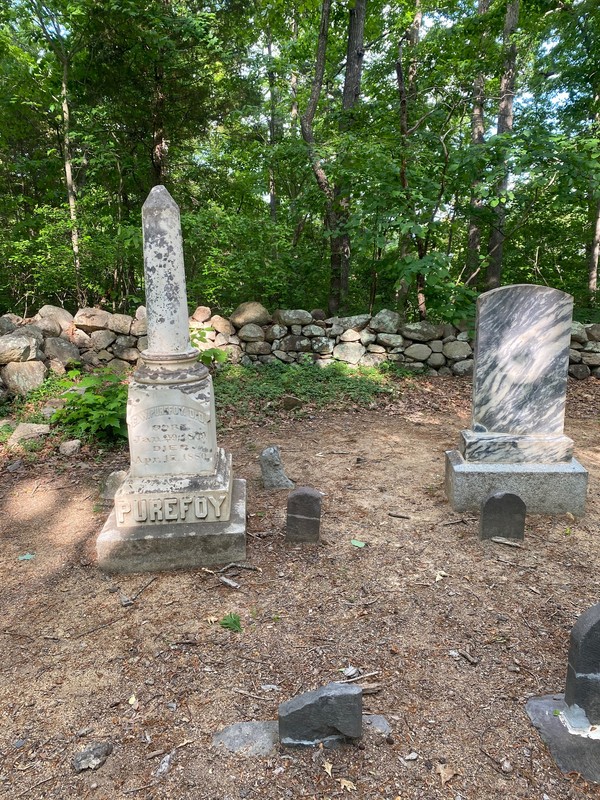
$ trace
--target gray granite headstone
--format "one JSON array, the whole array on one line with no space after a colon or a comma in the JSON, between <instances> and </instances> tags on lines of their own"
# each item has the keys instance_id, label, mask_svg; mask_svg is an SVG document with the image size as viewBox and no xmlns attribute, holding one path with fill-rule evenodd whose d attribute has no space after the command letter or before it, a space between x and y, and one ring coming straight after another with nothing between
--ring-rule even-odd
<instances>
[{"instance_id":1,"label":"gray granite headstone","mask_svg":"<svg viewBox=\"0 0 600 800\"><path fill-rule=\"evenodd\" d=\"M264 449L260 455L260 463L264 487L268 489L293 489L295 485L286 475L281 461L281 457L279 447L275 445L271 445Z\"/></svg>"},{"instance_id":2,"label":"gray granite headstone","mask_svg":"<svg viewBox=\"0 0 600 800\"><path fill-rule=\"evenodd\" d=\"M576 772L586 779L600 784L600 657L600 603L585 611L578 619L571 631L565 694L529 698L526 710L532 722L549 748L553 758L563 773Z\"/></svg>"},{"instance_id":3,"label":"gray granite headstone","mask_svg":"<svg viewBox=\"0 0 600 800\"><path fill-rule=\"evenodd\" d=\"M310 487L300 487L290 493L288 497L287 510L286 541L303 543L319 541L322 496L320 492Z\"/></svg>"},{"instance_id":4,"label":"gray granite headstone","mask_svg":"<svg viewBox=\"0 0 600 800\"><path fill-rule=\"evenodd\" d=\"M489 539L497 537L522 540L524 536L524 531L526 507L521 498L514 494L501 492L492 495L485 500L481 507L479 534L479 539Z\"/></svg>"},{"instance_id":5,"label":"gray granite headstone","mask_svg":"<svg viewBox=\"0 0 600 800\"><path fill-rule=\"evenodd\" d=\"M473 383L472 422L470 429L462 431L458 449L446 453L446 490L453 508L458 511L475 511L488 496L497 492L511 492L521 497L530 513L572 513L580 516L584 511L588 474L573 456L573 442L563 433L573 297L547 286L515 285L504 287L482 294L477 301L476 337Z\"/></svg>"},{"instance_id":6,"label":"gray granite headstone","mask_svg":"<svg viewBox=\"0 0 600 800\"><path fill-rule=\"evenodd\" d=\"M282 744L290 746L313 746L322 743L326 746L334 746L347 740L359 738L362 734L362 688L358 685L333 683L296 697L279 705L279 736Z\"/></svg>"}]
</instances>

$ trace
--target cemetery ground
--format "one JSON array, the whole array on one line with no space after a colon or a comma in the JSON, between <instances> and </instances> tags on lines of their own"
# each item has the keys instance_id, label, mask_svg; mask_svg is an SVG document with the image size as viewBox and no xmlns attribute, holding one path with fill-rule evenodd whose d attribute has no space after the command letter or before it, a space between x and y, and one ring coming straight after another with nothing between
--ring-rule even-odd
<instances>
[{"instance_id":1,"label":"cemetery ground","mask_svg":"<svg viewBox=\"0 0 600 800\"><path fill-rule=\"evenodd\" d=\"M569 631L579 614L600 599L600 395L597 382L570 383L565 432L575 440L575 455L591 473L586 517L528 517L522 547L479 542L477 515L453 513L443 494L444 450L454 448L470 414L470 384L454 377L407 381L396 395L383 397L370 408L273 410L271 416L221 414L218 443L232 453L236 476L246 478L248 487L248 563L253 569L231 568L223 574L240 585L232 589L208 571L110 576L95 567L95 541L111 505L98 499L100 477L127 465L127 451L85 447L77 458L60 457L49 442L40 452L23 452L23 468L11 473L5 467L18 456L3 449L0 478L1 516L0 798L159 798L215 800L354 797L375 800L522 798L557 800L598 797L599 787L558 771L523 709L528 696L564 691ZM359 670L366 712L385 715L393 730L385 737L366 724L362 741L334 751L275 749L268 755L248 757L212 747L212 734L235 722L276 719L280 701L340 678ZM287 474L299 485L315 486L324 493L321 544L289 547L283 538L287 492L262 489L258 455L268 444L279 444ZM75 774L71 758L94 742L111 742L112 752L100 769ZM241 632L219 625L228 614L240 616Z\"/></svg>"}]
</instances>

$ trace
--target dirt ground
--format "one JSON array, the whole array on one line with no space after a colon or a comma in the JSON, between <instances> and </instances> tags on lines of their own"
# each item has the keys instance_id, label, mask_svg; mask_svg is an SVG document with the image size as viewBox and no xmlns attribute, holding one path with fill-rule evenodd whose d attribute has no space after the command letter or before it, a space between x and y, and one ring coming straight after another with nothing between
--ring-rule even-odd
<instances>
[{"instance_id":1,"label":"dirt ground","mask_svg":"<svg viewBox=\"0 0 600 800\"><path fill-rule=\"evenodd\" d=\"M559 772L523 709L528 697L564 690L569 630L580 613L600 599L600 384L594 380L570 385L566 432L574 439L577 457L591 473L586 517L528 517L522 549L478 541L478 519L452 512L443 494L443 451L457 446L459 430L469 424L470 386L459 379L416 380L400 398L369 410L279 415L259 425L233 419L223 420L218 442L233 453L235 474L248 482L248 563L258 569L227 572L242 588L232 590L203 570L122 577L103 575L95 566L95 541L110 507L97 498L100 478L127 463L127 452L89 452L76 459L47 454L11 474L5 467L16 456L4 453L1 473L0 624L0 797L213 800L356 797L372 800L531 798L542 800L600 797L600 788ZM212 734L233 722L276 719L279 702L339 678L349 665L361 670L365 711L384 715L394 730L387 738L367 728L361 743L333 751L276 749L270 756L249 758L212 747ZM288 546L284 540L286 492L266 492L260 484L259 453L268 444L279 444L287 473L300 485L311 485L325 492L321 545ZM76 774L70 763L75 754L97 741L111 741L114 750L100 769ZM226 630L215 622L231 611L241 616L242 633ZM351 545L352 538L366 542L364 549Z\"/></svg>"}]
</instances>

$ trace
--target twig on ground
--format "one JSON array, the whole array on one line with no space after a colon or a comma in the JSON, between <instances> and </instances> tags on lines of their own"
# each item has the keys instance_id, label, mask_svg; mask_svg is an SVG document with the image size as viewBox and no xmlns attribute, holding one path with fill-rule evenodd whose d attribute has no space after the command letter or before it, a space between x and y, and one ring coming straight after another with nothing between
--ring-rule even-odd
<instances>
[{"instance_id":1,"label":"twig on ground","mask_svg":"<svg viewBox=\"0 0 600 800\"><path fill-rule=\"evenodd\" d=\"M234 692L248 697L253 699L260 700L266 702L271 702L273 698L267 698L260 696L256 695L241 689L233 688Z\"/></svg>"},{"instance_id":2,"label":"twig on ground","mask_svg":"<svg viewBox=\"0 0 600 800\"><path fill-rule=\"evenodd\" d=\"M517 548L523 549L523 545L516 541L502 537L491 537L490 541L495 543Z\"/></svg>"},{"instance_id":3,"label":"twig on ground","mask_svg":"<svg viewBox=\"0 0 600 800\"><path fill-rule=\"evenodd\" d=\"M20 797L24 796L33 790L41 785L46 783L53 779L54 775L46 778L39 781L33 785L22 791L18 794L13 796L15 800Z\"/></svg>"},{"instance_id":4,"label":"twig on ground","mask_svg":"<svg viewBox=\"0 0 600 800\"><path fill-rule=\"evenodd\" d=\"M372 672L350 678L344 679L335 682L339 683L350 683L359 681L379 674L381 672L378 670Z\"/></svg>"},{"instance_id":5,"label":"twig on ground","mask_svg":"<svg viewBox=\"0 0 600 800\"><path fill-rule=\"evenodd\" d=\"M19 638L25 638L31 641L33 641L33 637L24 633L14 632L6 629L2 631L3 634Z\"/></svg>"},{"instance_id":6,"label":"twig on ground","mask_svg":"<svg viewBox=\"0 0 600 800\"><path fill-rule=\"evenodd\" d=\"M237 563L238 562L232 562L218 570L219 574L233 568L244 569L254 571L263 572L259 567L253 565Z\"/></svg>"},{"instance_id":7,"label":"twig on ground","mask_svg":"<svg viewBox=\"0 0 600 800\"><path fill-rule=\"evenodd\" d=\"M465 523L476 521L476 518L459 518L461 519L451 521L444 523L442 523L442 526L449 526L457 524L467 524Z\"/></svg>"},{"instance_id":8,"label":"twig on ground","mask_svg":"<svg viewBox=\"0 0 600 800\"><path fill-rule=\"evenodd\" d=\"M152 788L157 784L151 783L141 786L132 788L132 789L122 789L123 794L131 794L146 790Z\"/></svg>"},{"instance_id":9,"label":"twig on ground","mask_svg":"<svg viewBox=\"0 0 600 800\"><path fill-rule=\"evenodd\" d=\"M124 617L118 617L108 622L99 625L75 635L71 638L77 639L95 632L106 627L108 627L122 620Z\"/></svg>"},{"instance_id":10,"label":"twig on ground","mask_svg":"<svg viewBox=\"0 0 600 800\"><path fill-rule=\"evenodd\" d=\"M395 512L388 512L388 516L395 518L406 519L410 519L410 516L408 515L403 514Z\"/></svg>"},{"instance_id":11,"label":"twig on ground","mask_svg":"<svg viewBox=\"0 0 600 800\"><path fill-rule=\"evenodd\" d=\"M143 591L151 585L157 578L157 576L154 576L143 585L131 598L132 601L134 601L141 595Z\"/></svg>"},{"instance_id":12,"label":"twig on ground","mask_svg":"<svg viewBox=\"0 0 600 800\"><path fill-rule=\"evenodd\" d=\"M479 663L479 659L478 659L473 656L466 650L459 649L457 650L458 654L468 661L471 665L475 666Z\"/></svg>"}]
</instances>

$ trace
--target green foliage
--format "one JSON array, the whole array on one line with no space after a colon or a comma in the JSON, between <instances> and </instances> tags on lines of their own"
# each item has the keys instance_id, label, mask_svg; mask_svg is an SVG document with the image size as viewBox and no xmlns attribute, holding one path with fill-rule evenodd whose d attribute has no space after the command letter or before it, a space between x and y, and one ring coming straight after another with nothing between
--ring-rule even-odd
<instances>
[{"instance_id":1,"label":"green foliage","mask_svg":"<svg viewBox=\"0 0 600 800\"><path fill-rule=\"evenodd\" d=\"M12 434L13 430L13 426L5 424L0 427L0 443L5 444Z\"/></svg>"},{"instance_id":2,"label":"green foliage","mask_svg":"<svg viewBox=\"0 0 600 800\"><path fill-rule=\"evenodd\" d=\"M242 632L242 627L240 617L237 613L230 612L223 617L219 622L219 625L223 628L237 633Z\"/></svg>"},{"instance_id":3,"label":"green foliage","mask_svg":"<svg viewBox=\"0 0 600 800\"><path fill-rule=\"evenodd\" d=\"M210 367L219 363L223 363L227 361L227 353L223 350L219 348L206 348L204 346L207 341L207 329L199 328L192 328L190 331L190 340L193 346L200 351L199 356L199 361L206 366Z\"/></svg>"},{"instance_id":4,"label":"green foliage","mask_svg":"<svg viewBox=\"0 0 600 800\"><path fill-rule=\"evenodd\" d=\"M102 442L113 443L127 438L126 414L127 392L127 384L122 378L106 369L84 377L66 380L63 385L64 390L63 395L67 397L65 406L57 410L52 419L64 432L82 439L95 439Z\"/></svg>"}]
</instances>

